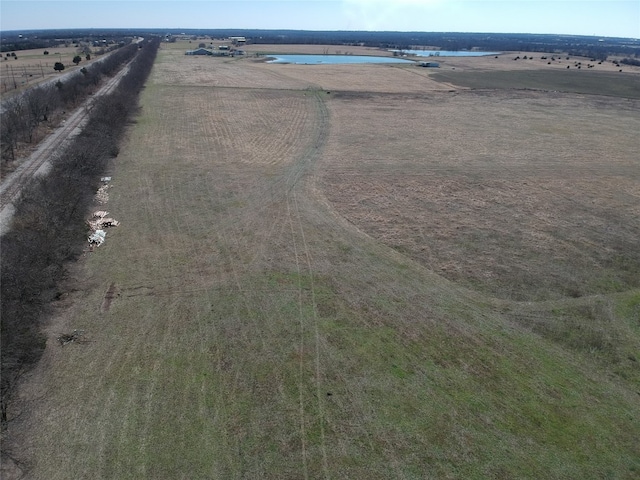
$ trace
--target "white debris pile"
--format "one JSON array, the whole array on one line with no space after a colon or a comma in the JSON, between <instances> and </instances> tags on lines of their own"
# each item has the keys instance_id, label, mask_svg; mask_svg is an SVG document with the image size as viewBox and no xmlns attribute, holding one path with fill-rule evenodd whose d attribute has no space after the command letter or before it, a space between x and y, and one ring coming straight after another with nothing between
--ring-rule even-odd
<instances>
[{"instance_id":1,"label":"white debris pile","mask_svg":"<svg viewBox=\"0 0 640 480\"><path fill-rule=\"evenodd\" d=\"M108 193L108 189L110 188L111 177L109 176L101 177L102 185L99 187L95 196L96 202L100 204L104 204L108 202L109 197Z\"/></svg>"},{"instance_id":2,"label":"white debris pile","mask_svg":"<svg viewBox=\"0 0 640 480\"><path fill-rule=\"evenodd\" d=\"M100 230L109 227L115 227L119 226L120 222L113 218L108 216L109 212L105 211L95 211L91 219L87 220L87 223L91 230L94 231Z\"/></svg>"},{"instance_id":3,"label":"white debris pile","mask_svg":"<svg viewBox=\"0 0 640 480\"><path fill-rule=\"evenodd\" d=\"M109 197L108 190L111 186L107 184L103 184L105 185L100 186L97 191L95 197L96 202L100 204L104 204L108 202Z\"/></svg>"},{"instance_id":4,"label":"white debris pile","mask_svg":"<svg viewBox=\"0 0 640 480\"><path fill-rule=\"evenodd\" d=\"M105 229L111 227L115 227L119 226L120 222L113 218L108 216L109 212L102 210L98 210L93 213L91 218L87 221L90 231L88 237L88 241L92 248L103 244L106 237ZM108 195L107 190L110 186L111 177L101 177L102 184L96 194L96 201L101 204L108 202Z\"/></svg>"},{"instance_id":5,"label":"white debris pile","mask_svg":"<svg viewBox=\"0 0 640 480\"><path fill-rule=\"evenodd\" d=\"M106 232L103 230L95 230L97 231L91 233L88 238L88 241L90 245L95 246L99 246L103 244L106 237Z\"/></svg>"}]
</instances>

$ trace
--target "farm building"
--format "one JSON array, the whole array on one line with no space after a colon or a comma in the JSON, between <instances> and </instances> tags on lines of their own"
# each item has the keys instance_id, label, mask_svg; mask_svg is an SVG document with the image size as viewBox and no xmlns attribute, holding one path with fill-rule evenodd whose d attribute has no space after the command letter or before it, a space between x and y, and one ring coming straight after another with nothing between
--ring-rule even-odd
<instances>
[{"instance_id":1,"label":"farm building","mask_svg":"<svg viewBox=\"0 0 640 480\"><path fill-rule=\"evenodd\" d=\"M419 63L419 66L424 67L438 68L440 66L438 62L426 62L424 61Z\"/></svg>"},{"instance_id":2,"label":"farm building","mask_svg":"<svg viewBox=\"0 0 640 480\"><path fill-rule=\"evenodd\" d=\"M204 48L198 48L198 49L186 51L184 55L210 55L214 54L211 51Z\"/></svg>"}]
</instances>

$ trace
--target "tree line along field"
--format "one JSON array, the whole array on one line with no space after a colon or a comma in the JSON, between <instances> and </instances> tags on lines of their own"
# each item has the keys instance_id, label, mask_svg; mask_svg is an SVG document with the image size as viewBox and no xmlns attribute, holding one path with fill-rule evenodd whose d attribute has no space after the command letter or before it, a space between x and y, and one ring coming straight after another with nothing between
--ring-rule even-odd
<instances>
[{"instance_id":1,"label":"tree line along field","mask_svg":"<svg viewBox=\"0 0 640 480\"><path fill-rule=\"evenodd\" d=\"M31 478L633 478L638 475L640 310L638 202L640 183L635 137L640 126L637 98L559 92L459 87L451 70L444 86L436 76L419 67L270 65L252 58L198 58L183 55L188 43L163 44L141 99L142 110L112 166L108 211L122 223L108 232L106 243L74 266L47 332L49 340L43 359L20 390L24 412L14 421L11 440ZM56 335L83 329L85 342L59 346Z\"/></svg>"}]
</instances>

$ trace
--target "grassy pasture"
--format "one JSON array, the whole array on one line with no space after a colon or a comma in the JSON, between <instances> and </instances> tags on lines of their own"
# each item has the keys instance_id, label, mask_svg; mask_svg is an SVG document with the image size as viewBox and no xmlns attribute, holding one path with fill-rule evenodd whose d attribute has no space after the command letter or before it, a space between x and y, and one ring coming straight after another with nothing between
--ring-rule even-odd
<instances>
[{"instance_id":1,"label":"grassy pasture","mask_svg":"<svg viewBox=\"0 0 640 480\"><path fill-rule=\"evenodd\" d=\"M85 55L78 53L78 47L60 45L59 47L25 50L15 52L18 59L6 57L6 53L2 53L2 61L0 61L0 93L3 97L24 89L42 81L53 78L60 74L53 69L55 62L62 62L65 66L64 72L75 69L79 69L86 65ZM80 55L83 59L77 67L72 60L76 55ZM45 50L49 51L48 55L43 54Z\"/></svg>"},{"instance_id":2,"label":"grassy pasture","mask_svg":"<svg viewBox=\"0 0 640 480\"><path fill-rule=\"evenodd\" d=\"M640 131L637 101L619 100L541 93L485 93L433 94L423 97L370 95L365 99L349 94L335 94L333 126L343 134L332 138L327 150L323 182L328 197L341 214L366 232L452 280L497 297L518 300L539 300L613 292L639 287L640 273L637 239L640 234L638 202L639 190L637 146L634 132Z\"/></svg>"},{"instance_id":3,"label":"grassy pasture","mask_svg":"<svg viewBox=\"0 0 640 480\"><path fill-rule=\"evenodd\" d=\"M594 95L603 95L627 98L640 99L640 78L637 70L629 73L621 72L603 72L571 69L567 70L554 68L542 70L512 70L479 72L475 71L450 71L438 72L432 77L436 80L448 82L461 87L487 89L524 89L547 90Z\"/></svg>"},{"instance_id":4,"label":"grassy pasture","mask_svg":"<svg viewBox=\"0 0 640 480\"><path fill-rule=\"evenodd\" d=\"M640 342L637 274L638 164L633 134L640 121L634 100L534 92L443 92L439 86L416 93L411 74L387 77L388 66L372 70L392 86L334 88L327 94L330 67L312 66L322 82L314 82L307 68L282 68L241 60L186 57L181 46L164 46L142 98L142 112L114 164L108 209L122 226L108 231L106 243L77 266L48 333L51 339L43 360L21 390L26 411L13 423L13 439L30 470L30 478L584 478L635 478L639 471L640 410L637 353ZM55 335L74 329L84 330L87 343L58 346ZM580 297L563 286L569 277Z\"/></svg>"}]
</instances>

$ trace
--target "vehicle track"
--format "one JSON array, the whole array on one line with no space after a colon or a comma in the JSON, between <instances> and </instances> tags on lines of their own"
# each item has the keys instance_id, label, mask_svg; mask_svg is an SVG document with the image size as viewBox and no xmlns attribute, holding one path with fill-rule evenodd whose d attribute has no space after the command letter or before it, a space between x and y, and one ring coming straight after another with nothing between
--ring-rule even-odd
<instances>
[{"instance_id":1,"label":"vehicle track","mask_svg":"<svg viewBox=\"0 0 640 480\"><path fill-rule=\"evenodd\" d=\"M13 172L4 178L0 184L0 235L6 232L14 212L14 203L19 197L24 186L37 175L46 174L50 169L57 153L74 137L79 133L88 120L94 102L97 97L107 95L113 91L129 70L128 64L97 91L95 95L78 108L64 121L62 125L44 140L40 144L36 150Z\"/></svg>"},{"instance_id":2,"label":"vehicle track","mask_svg":"<svg viewBox=\"0 0 640 480\"><path fill-rule=\"evenodd\" d=\"M320 94L316 94L315 103L316 103L318 124L316 128L316 135L306 153L290 169L284 183L287 216L291 232L291 239L298 279L299 332L300 342L299 349L300 353L299 376L298 386L301 418L300 422L302 443L303 470L304 477L308 479L308 449L306 443L304 398L303 391L305 339L308 333L313 339L314 346L313 351L314 359L315 394L320 427L320 449L322 457L322 468L324 477L329 478L325 431L325 424L324 411L320 391L320 340L312 260L310 250L306 240L302 218L303 214L298 203L296 191L300 187L304 192L308 187L305 181L299 182L313 167L327 141L329 130L328 110ZM312 315L310 326L305 325L307 320L304 311L304 306L302 282L302 267L305 263L310 282Z\"/></svg>"}]
</instances>

